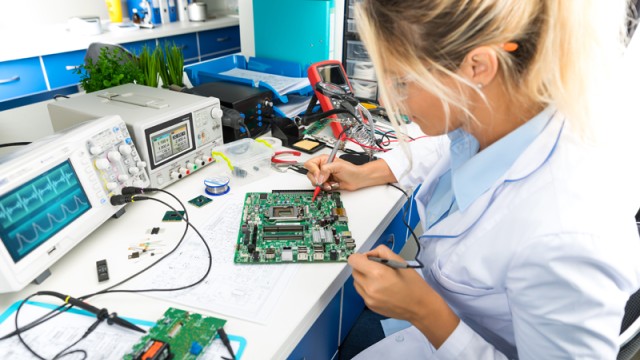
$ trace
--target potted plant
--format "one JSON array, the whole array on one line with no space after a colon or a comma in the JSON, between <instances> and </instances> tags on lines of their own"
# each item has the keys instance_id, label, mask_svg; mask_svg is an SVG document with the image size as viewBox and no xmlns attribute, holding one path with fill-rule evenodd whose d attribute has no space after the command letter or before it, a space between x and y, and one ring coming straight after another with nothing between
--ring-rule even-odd
<instances>
[{"instance_id":1,"label":"potted plant","mask_svg":"<svg viewBox=\"0 0 640 360\"><path fill-rule=\"evenodd\" d=\"M96 60L88 58L84 64L75 69L75 73L81 76L80 83L81 87L87 92L92 92L123 84L136 82L144 85L144 74L140 66L137 58L117 47L102 47Z\"/></svg>"}]
</instances>

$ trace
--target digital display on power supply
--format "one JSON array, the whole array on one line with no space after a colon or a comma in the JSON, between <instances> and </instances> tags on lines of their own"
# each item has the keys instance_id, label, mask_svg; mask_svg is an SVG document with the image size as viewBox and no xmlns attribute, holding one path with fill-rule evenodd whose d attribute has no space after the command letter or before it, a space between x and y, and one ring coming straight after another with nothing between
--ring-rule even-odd
<instances>
[{"instance_id":1,"label":"digital display on power supply","mask_svg":"<svg viewBox=\"0 0 640 360\"><path fill-rule=\"evenodd\" d=\"M161 126L154 127L149 135L149 145L151 153L152 164L152 168L159 165L193 149L193 137L191 129L191 113L181 118L175 119L166 123Z\"/></svg>"},{"instance_id":2,"label":"digital display on power supply","mask_svg":"<svg viewBox=\"0 0 640 360\"><path fill-rule=\"evenodd\" d=\"M0 196L0 238L14 261L17 262L48 240L91 208L90 203L69 160L66 161L43 173L15 189Z\"/></svg>"}]
</instances>

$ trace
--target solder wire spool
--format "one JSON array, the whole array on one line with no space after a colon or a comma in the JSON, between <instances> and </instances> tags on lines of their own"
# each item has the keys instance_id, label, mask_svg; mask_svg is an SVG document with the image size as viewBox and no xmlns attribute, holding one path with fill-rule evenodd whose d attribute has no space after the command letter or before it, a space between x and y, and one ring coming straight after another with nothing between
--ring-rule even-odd
<instances>
[{"instance_id":1,"label":"solder wire spool","mask_svg":"<svg viewBox=\"0 0 640 360\"><path fill-rule=\"evenodd\" d=\"M208 195L217 196L223 195L229 192L230 190L229 184L230 178L226 176L218 176L214 177L211 177L204 180L205 191Z\"/></svg>"}]
</instances>

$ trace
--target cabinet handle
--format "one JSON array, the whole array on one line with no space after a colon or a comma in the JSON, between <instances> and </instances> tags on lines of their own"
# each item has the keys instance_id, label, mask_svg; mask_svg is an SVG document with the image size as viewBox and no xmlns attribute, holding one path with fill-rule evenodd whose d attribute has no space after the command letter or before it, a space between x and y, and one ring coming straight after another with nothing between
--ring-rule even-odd
<instances>
[{"instance_id":1,"label":"cabinet handle","mask_svg":"<svg viewBox=\"0 0 640 360\"><path fill-rule=\"evenodd\" d=\"M227 36L228 37L223 37L215 39L218 41L216 42L222 42L227 41L231 38Z\"/></svg>"},{"instance_id":2,"label":"cabinet handle","mask_svg":"<svg viewBox=\"0 0 640 360\"><path fill-rule=\"evenodd\" d=\"M0 84L4 84L20 80L20 76L18 75L16 75L10 78L4 79L0 79Z\"/></svg>"}]
</instances>

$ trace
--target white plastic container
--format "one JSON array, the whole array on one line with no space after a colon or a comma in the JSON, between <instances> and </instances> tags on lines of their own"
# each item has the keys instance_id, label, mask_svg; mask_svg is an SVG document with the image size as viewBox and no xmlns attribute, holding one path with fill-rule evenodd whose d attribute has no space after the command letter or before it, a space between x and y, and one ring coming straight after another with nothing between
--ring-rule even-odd
<instances>
[{"instance_id":1,"label":"white plastic container","mask_svg":"<svg viewBox=\"0 0 640 360\"><path fill-rule=\"evenodd\" d=\"M271 158L274 153L274 149L269 147L263 142L257 141L253 139L242 139L214 148L211 155L219 162L220 162L225 173L227 173L230 179L230 187L238 186L261 179L269 174Z\"/></svg>"}]
</instances>

